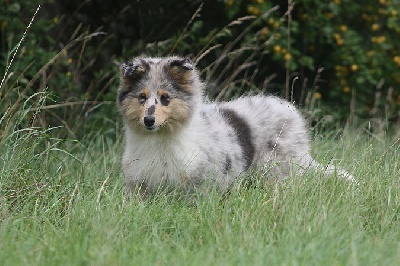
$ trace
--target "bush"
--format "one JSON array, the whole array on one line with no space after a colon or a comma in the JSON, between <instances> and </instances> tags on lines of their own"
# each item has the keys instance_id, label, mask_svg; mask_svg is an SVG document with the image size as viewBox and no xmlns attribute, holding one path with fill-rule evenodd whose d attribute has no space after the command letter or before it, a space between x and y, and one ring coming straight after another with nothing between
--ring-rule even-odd
<instances>
[{"instance_id":1,"label":"bush","mask_svg":"<svg viewBox=\"0 0 400 266\"><path fill-rule=\"evenodd\" d=\"M47 91L50 93L46 98L46 104L39 116L34 116L34 112L27 112L21 127L38 126L44 128L55 125L61 125L65 127L70 137L79 138L86 133L85 124L89 113L99 105L103 105L112 102L105 102L106 98L102 92L107 90L103 88L110 85L114 73L108 70L107 75L102 76L102 72L97 72L92 74L90 64L96 50L92 48L86 50L86 47L91 40L101 35L100 31L90 32L80 27L75 28L74 32L67 36L63 34L60 18L54 8L53 1L48 1L38 8L43 1L30 1L26 3L8 3L8 1L0 1L1 5L6 7L0 11L1 36L0 65L0 71L3 75L0 91L0 116L5 122L1 123L0 132L5 131L5 126L16 119L19 114L18 110L26 100L36 93ZM84 82L90 73L91 82ZM35 100L40 100L39 93Z\"/></svg>"},{"instance_id":2,"label":"bush","mask_svg":"<svg viewBox=\"0 0 400 266\"><path fill-rule=\"evenodd\" d=\"M298 104L305 106L312 116L318 119L325 118L328 113L336 121L348 121L356 125L358 118L384 122L382 128L387 128L390 121L399 123L400 97L398 72L400 67L399 40L400 23L398 11L400 7L400 2L386 0L357 2L346 0L321 1L311 0L301 0L282 4L282 1L246 0L230 0L208 1L201 4L197 1L120 1L116 2L102 1L55 1L44 2L19 51L0 93L0 109L5 110L17 105L34 93L43 91L48 88L52 95L41 115L33 121L29 114L26 119L30 124L46 127L50 125L62 125L67 128L70 136L78 138L98 128L110 128L116 116L114 101L118 78L118 62L143 53L153 56L176 54L192 56L202 70L202 76L210 84L208 93L212 99L224 100L244 94L269 93L290 97ZM0 11L1 41L0 56L3 70L9 64L10 56L28 24L30 18L41 1L31 1L21 4L0 0L0 4L5 7Z\"/></svg>"},{"instance_id":3,"label":"bush","mask_svg":"<svg viewBox=\"0 0 400 266\"><path fill-rule=\"evenodd\" d=\"M276 73L283 73L285 68L289 68L292 73L299 76L302 84L320 68L325 68L320 77L325 81L313 86L303 86L300 91L301 95L297 99L302 103L309 104L311 99L307 95L311 89L313 98L331 106L330 113L336 113L336 118L342 120L348 117L350 112L351 118L358 117L367 118L380 116L393 121L399 119L400 101L399 77L400 63L399 45L400 19L398 12L400 8L400 2L387 0L358 2L342 0L325 1L307 0L299 0L290 4L292 8L290 25L288 25L288 14L280 18L288 8L283 6L278 13L274 13L263 26L262 30L264 38L273 35L273 39L268 48L271 52L269 58L281 67ZM281 4L281 1L232 1L225 1L227 9L240 10L244 9L235 7L239 3L247 5L247 13L257 16L267 11L275 4Z\"/></svg>"}]
</instances>

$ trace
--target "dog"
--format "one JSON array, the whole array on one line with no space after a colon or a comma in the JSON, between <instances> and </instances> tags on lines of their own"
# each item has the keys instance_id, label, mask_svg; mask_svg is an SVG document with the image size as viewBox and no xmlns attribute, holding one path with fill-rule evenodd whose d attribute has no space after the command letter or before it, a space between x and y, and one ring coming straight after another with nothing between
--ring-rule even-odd
<instances>
[{"instance_id":1,"label":"dog","mask_svg":"<svg viewBox=\"0 0 400 266\"><path fill-rule=\"evenodd\" d=\"M145 196L164 188L179 188L191 194L205 185L214 187L219 191L228 191L237 180L241 180L250 169L271 177L281 179L287 177L294 165L299 171L303 171L309 167L325 169L327 175L336 174L341 177L352 180L352 176L345 171L332 165L322 166L311 158L309 139L304 118L290 102L274 96L260 96L244 97L227 102L215 103L204 100L203 93L205 85L201 80L198 71L190 59L176 56L162 58L138 57L121 64L121 79L117 94L117 105L124 122L126 146L122 158L122 166L128 191L139 190L140 195Z\"/></svg>"}]
</instances>

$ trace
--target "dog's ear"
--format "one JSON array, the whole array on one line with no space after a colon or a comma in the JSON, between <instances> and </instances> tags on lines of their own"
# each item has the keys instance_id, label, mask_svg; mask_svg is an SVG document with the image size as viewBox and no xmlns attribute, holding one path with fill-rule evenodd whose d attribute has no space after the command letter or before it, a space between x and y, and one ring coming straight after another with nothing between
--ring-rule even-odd
<instances>
[{"instance_id":1,"label":"dog's ear","mask_svg":"<svg viewBox=\"0 0 400 266\"><path fill-rule=\"evenodd\" d=\"M195 67L193 62L191 58L187 57L184 60L182 67L183 68L186 70L193 70Z\"/></svg>"},{"instance_id":2,"label":"dog's ear","mask_svg":"<svg viewBox=\"0 0 400 266\"><path fill-rule=\"evenodd\" d=\"M190 58L186 57L187 58L182 58L173 60L171 63L171 67L178 67L182 69L183 70L190 71L195 69L195 67L192 60Z\"/></svg>"},{"instance_id":3,"label":"dog's ear","mask_svg":"<svg viewBox=\"0 0 400 266\"><path fill-rule=\"evenodd\" d=\"M147 70L147 68L145 64L142 60L137 59L133 59L133 60L126 62L120 64L121 76L126 79L132 78L136 78L142 76Z\"/></svg>"}]
</instances>

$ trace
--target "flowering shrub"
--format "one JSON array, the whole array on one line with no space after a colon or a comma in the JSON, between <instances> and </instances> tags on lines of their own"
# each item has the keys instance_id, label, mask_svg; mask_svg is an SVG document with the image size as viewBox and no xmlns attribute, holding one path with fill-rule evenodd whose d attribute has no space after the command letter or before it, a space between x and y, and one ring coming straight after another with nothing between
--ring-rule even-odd
<instances>
[{"instance_id":1,"label":"flowering shrub","mask_svg":"<svg viewBox=\"0 0 400 266\"><path fill-rule=\"evenodd\" d=\"M394 120L399 119L400 101L400 1L394 0L372 0L364 1L338 0L327 1L309 0L299 0L289 4L291 13L287 14L288 6L281 6L280 11L275 13L260 25L262 31L261 40L273 37L266 48L270 51L270 58L282 68L276 72L281 73L287 68L303 81L311 78L318 68L323 67L320 83L303 87L300 102L311 100L306 97L308 90L312 90L314 98L336 108L338 112L338 118L347 118L349 114L364 117L374 116L380 112L383 117ZM239 10L246 8L248 14L258 16L269 10L275 5L281 5L283 1L274 1L254 0L250 1L232 0L225 0L226 9ZM232 12L226 11L232 16Z\"/></svg>"}]
</instances>

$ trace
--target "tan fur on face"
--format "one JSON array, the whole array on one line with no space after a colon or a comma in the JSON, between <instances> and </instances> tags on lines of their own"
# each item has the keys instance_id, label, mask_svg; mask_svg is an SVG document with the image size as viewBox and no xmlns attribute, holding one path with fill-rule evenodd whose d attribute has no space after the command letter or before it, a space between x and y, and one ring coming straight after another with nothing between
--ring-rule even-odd
<instances>
[{"instance_id":1,"label":"tan fur on face","mask_svg":"<svg viewBox=\"0 0 400 266\"><path fill-rule=\"evenodd\" d=\"M181 85L181 88L186 92L192 93L193 91L192 82L193 80L192 75L193 75L192 71L190 71L184 70L177 66L170 66L168 70L168 72L171 78Z\"/></svg>"},{"instance_id":2,"label":"tan fur on face","mask_svg":"<svg viewBox=\"0 0 400 266\"><path fill-rule=\"evenodd\" d=\"M142 94L143 92L144 94L147 98L150 96L150 90L147 88L146 88L142 90Z\"/></svg>"},{"instance_id":3,"label":"tan fur on face","mask_svg":"<svg viewBox=\"0 0 400 266\"><path fill-rule=\"evenodd\" d=\"M191 114L191 110L188 104L184 101L183 100L174 98L175 99L171 99L171 101L168 106L162 106L167 109L168 109L169 114L168 121L167 125L170 131L181 128L185 125L190 118Z\"/></svg>"},{"instance_id":4,"label":"tan fur on face","mask_svg":"<svg viewBox=\"0 0 400 266\"><path fill-rule=\"evenodd\" d=\"M159 103L155 105L155 111L154 115L155 119L155 127L163 131L171 132L177 129L182 128L191 116L191 111L188 105L185 101L176 98L172 98L168 106L164 106ZM149 106L146 102L143 106L139 103L137 98L128 98L123 102L122 109L122 113L125 118L129 121L131 125L135 127L141 131L148 132L145 128L144 121L144 117Z\"/></svg>"},{"instance_id":5,"label":"tan fur on face","mask_svg":"<svg viewBox=\"0 0 400 266\"><path fill-rule=\"evenodd\" d=\"M143 119L146 108L142 105L139 103L137 98L126 98L122 104L122 115L135 126L139 125Z\"/></svg>"},{"instance_id":6,"label":"tan fur on face","mask_svg":"<svg viewBox=\"0 0 400 266\"><path fill-rule=\"evenodd\" d=\"M157 95L159 98L164 95L168 95L168 91L163 89L159 89L161 90L158 90Z\"/></svg>"}]
</instances>

